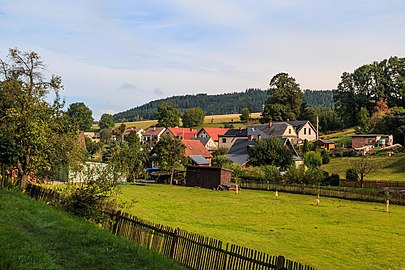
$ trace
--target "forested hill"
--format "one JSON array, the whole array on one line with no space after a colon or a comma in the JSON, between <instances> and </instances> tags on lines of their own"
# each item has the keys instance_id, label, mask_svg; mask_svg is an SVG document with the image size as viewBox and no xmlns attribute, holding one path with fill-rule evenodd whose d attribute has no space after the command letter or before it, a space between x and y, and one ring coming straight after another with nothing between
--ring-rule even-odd
<instances>
[{"instance_id":1,"label":"forested hill","mask_svg":"<svg viewBox=\"0 0 405 270\"><path fill-rule=\"evenodd\" d=\"M126 111L115 114L114 117L115 121L134 121L146 119L154 119L154 115L160 103L165 102L170 102L174 104L182 111L190 108L199 107L208 115L229 114L240 113L242 108L248 107L253 112L261 112L263 104L267 97L267 91L259 89L247 89L247 91L213 95L202 94L192 95L175 96L150 102L141 106L130 109ZM328 90L319 91L305 90L304 92L304 96L307 106L313 106L332 107L333 105L332 91Z\"/></svg>"}]
</instances>

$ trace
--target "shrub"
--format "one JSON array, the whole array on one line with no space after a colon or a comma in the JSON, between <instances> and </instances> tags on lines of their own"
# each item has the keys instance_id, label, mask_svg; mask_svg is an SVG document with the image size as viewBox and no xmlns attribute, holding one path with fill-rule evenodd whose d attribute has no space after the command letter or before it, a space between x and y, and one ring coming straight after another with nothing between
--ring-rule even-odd
<instances>
[{"instance_id":1,"label":"shrub","mask_svg":"<svg viewBox=\"0 0 405 270\"><path fill-rule=\"evenodd\" d=\"M321 151L322 163L323 164L328 164L330 161L330 156L328 152L324 149Z\"/></svg>"},{"instance_id":2,"label":"shrub","mask_svg":"<svg viewBox=\"0 0 405 270\"><path fill-rule=\"evenodd\" d=\"M312 151L305 153L304 158L304 164L308 167L318 167L322 164L322 160L321 153L313 151Z\"/></svg>"},{"instance_id":3,"label":"shrub","mask_svg":"<svg viewBox=\"0 0 405 270\"><path fill-rule=\"evenodd\" d=\"M289 181L287 182L296 183L302 183L305 177L305 168L303 165L298 167L294 166L295 165L288 167L290 168L286 171L285 178Z\"/></svg>"},{"instance_id":4,"label":"shrub","mask_svg":"<svg viewBox=\"0 0 405 270\"><path fill-rule=\"evenodd\" d=\"M359 178L358 174L354 168L350 168L346 170L346 179L349 180L358 180Z\"/></svg>"},{"instance_id":5,"label":"shrub","mask_svg":"<svg viewBox=\"0 0 405 270\"><path fill-rule=\"evenodd\" d=\"M282 177L279 170L276 166L270 165L265 165L260 167L261 169L264 173L266 180L277 182L281 180L282 178Z\"/></svg>"}]
</instances>

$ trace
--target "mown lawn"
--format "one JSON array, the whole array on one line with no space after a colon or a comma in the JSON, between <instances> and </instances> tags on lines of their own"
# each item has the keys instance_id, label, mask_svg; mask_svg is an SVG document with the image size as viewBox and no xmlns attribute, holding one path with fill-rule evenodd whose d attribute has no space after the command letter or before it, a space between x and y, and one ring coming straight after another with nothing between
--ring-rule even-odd
<instances>
[{"instance_id":1,"label":"mown lawn","mask_svg":"<svg viewBox=\"0 0 405 270\"><path fill-rule=\"evenodd\" d=\"M9 269L42 269L46 270L55 269L160 269L183 269L172 261L148 250L139 247L98 228L94 225L82 219L73 216L36 201L21 193L4 190L0 190L0 269L4 270Z\"/></svg>"},{"instance_id":2,"label":"mown lawn","mask_svg":"<svg viewBox=\"0 0 405 270\"><path fill-rule=\"evenodd\" d=\"M405 181L405 153L397 154L390 157L384 156L369 156L370 161L374 164L377 169L373 171L365 177L365 180L384 180L401 181ZM340 178L345 178L346 170L353 166L353 161L360 159L362 157L353 157L349 158L346 157L342 158L331 158L330 163L321 166L322 169L330 173L339 174Z\"/></svg>"},{"instance_id":3,"label":"mown lawn","mask_svg":"<svg viewBox=\"0 0 405 270\"><path fill-rule=\"evenodd\" d=\"M252 248L274 255L282 255L292 260L311 265L319 269L405 269L405 206L391 206L390 212L385 212L385 204L348 201L330 198L321 198L321 205L315 206L315 196L309 196L280 193L280 198L276 200L273 192L244 190L238 195L231 192L224 192L193 188L162 185L148 185L144 186L131 185L122 187L122 199L128 201L133 199L138 200L127 212L153 222L179 228L214 238Z\"/></svg>"}]
</instances>

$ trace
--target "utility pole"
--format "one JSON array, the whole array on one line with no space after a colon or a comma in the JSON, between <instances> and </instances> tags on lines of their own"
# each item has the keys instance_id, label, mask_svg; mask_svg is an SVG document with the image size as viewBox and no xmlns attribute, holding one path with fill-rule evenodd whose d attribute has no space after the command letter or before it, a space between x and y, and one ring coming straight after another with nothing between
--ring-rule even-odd
<instances>
[{"instance_id":1,"label":"utility pole","mask_svg":"<svg viewBox=\"0 0 405 270\"><path fill-rule=\"evenodd\" d=\"M318 141L318 138L319 134L318 136L319 130L319 119L317 115L316 120L316 138Z\"/></svg>"}]
</instances>

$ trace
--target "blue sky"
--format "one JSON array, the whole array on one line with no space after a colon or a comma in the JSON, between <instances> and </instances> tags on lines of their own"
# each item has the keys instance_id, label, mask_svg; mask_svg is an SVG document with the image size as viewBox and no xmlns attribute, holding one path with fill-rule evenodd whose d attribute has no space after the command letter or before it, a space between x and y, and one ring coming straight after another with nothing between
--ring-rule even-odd
<instances>
[{"instance_id":1,"label":"blue sky","mask_svg":"<svg viewBox=\"0 0 405 270\"><path fill-rule=\"evenodd\" d=\"M197 0L193 1L187 0L72 0L68 1L56 0L0 0L0 57L4 58L11 47L39 52L47 66L48 72L62 76L64 89L61 93L68 103L83 102L92 109L94 118L98 120L102 113L113 113L120 112L156 99L183 94L239 92L249 88L266 89L271 78L279 72L287 72L300 84L302 89L332 89L336 87L343 72L350 72L362 65L394 56L404 57L405 43L405 0L343 0L339 1L317 0L259 0L255 1L229 0Z\"/></svg>"}]
</instances>

